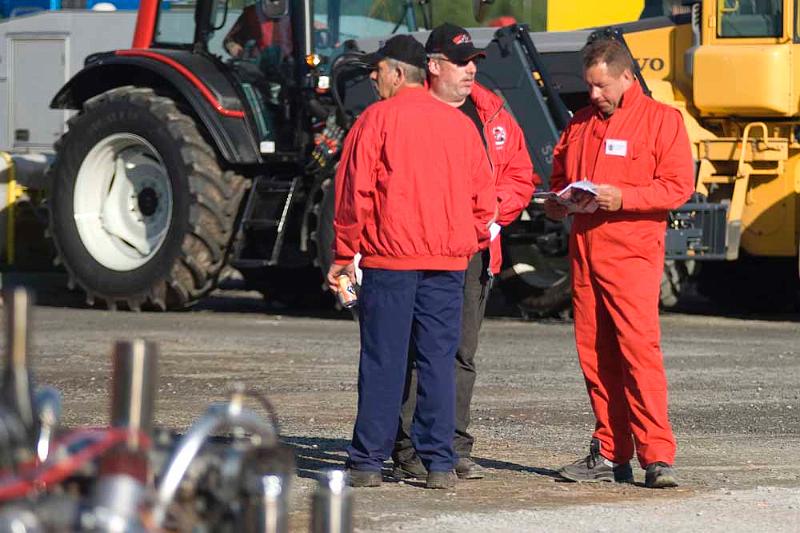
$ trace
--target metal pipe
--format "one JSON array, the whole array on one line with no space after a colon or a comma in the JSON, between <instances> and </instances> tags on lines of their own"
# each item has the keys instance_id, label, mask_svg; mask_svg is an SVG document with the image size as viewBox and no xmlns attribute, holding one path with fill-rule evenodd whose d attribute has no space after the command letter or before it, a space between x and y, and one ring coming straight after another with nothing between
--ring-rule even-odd
<instances>
[{"instance_id":1,"label":"metal pipe","mask_svg":"<svg viewBox=\"0 0 800 533\"><path fill-rule=\"evenodd\" d=\"M288 494L285 493L284 482L283 477L276 475L266 475L261 478L262 490L262 496L260 512L260 531L263 533L285 533L288 529L288 523L287 502Z\"/></svg>"},{"instance_id":2,"label":"metal pipe","mask_svg":"<svg viewBox=\"0 0 800 533\"><path fill-rule=\"evenodd\" d=\"M158 349L155 343L138 339L131 341L116 341L112 354L113 373L112 380L111 426L128 428L130 432L128 447L130 451L141 449L140 438L142 434L151 436L157 383L157 369Z\"/></svg>"},{"instance_id":3,"label":"metal pipe","mask_svg":"<svg viewBox=\"0 0 800 533\"><path fill-rule=\"evenodd\" d=\"M313 496L312 505L312 516L311 529L312 533L349 533L353 532L352 515L352 489L348 486L346 472L339 470L332 470L324 473L318 481L317 488Z\"/></svg>"},{"instance_id":4,"label":"metal pipe","mask_svg":"<svg viewBox=\"0 0 800 533\"><path fill-rule=\"evenodd\" d=\"M197 455L202 446L211 435L219 431L239 428L254 434L261 440L260 446L278 445L278 435L273 425L266 422L254 412L242 407L242 398L238 393L230 403L211 405L206 412L189 430L181 440L162 476L152 514L154 527L160 528L163 524L169 504L171 503L188 468Z\"/></svg>"},{"instance_id":5,"label":"metal pipe","mask_svg":"<svg viewBox=\"0 0 800 533\"><path fill-rule=\"evenodd\" d=\"M33 401L33 386L28 363L29 328L32 294L23 287L15 287L5 292L6 318L7 355L2 384L3 399L7 406L16 412L28 433L33 446L35 423Z\"/></svg>"}]
</instances>

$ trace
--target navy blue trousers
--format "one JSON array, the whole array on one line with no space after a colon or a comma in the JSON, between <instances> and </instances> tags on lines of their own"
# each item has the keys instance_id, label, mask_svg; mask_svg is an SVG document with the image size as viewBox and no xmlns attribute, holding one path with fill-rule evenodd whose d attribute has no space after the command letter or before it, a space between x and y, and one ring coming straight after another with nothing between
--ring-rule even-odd
<instances>
[{"instance_id":1,"label":"navy blue trousers","mask_svg":"<svg viewBox=\"0 0 800 533\"><path fill-rule=\"evenodd\" d=\"M459 341L463 300L464 271L397 271L365 268L363 274L359 303L361 344L358 385L358 411L351 444L347 449L350 467L359 470L379 470L383 462L390 457L397 432L406 372L409 344L413 341L417 348L418 396L411 437L418 454L429 471L448 471L453 469L455 460L452 444L455 427L455 387L454 360Z\"/></svg>"}]
</instances>

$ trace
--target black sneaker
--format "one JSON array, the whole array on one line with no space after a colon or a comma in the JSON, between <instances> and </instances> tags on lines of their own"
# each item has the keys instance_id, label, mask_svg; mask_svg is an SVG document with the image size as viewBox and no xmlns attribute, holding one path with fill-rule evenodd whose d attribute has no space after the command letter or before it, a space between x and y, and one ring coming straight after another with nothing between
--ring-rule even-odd
<instances>
[{"instance_id":1,"label":"black sneaker","mask_svg":"<svg viewBox=\"0 0 800 533\"><path fill-rule=\"evenodd\" d=\"M648 488L665 488L676 487L678 486L676 473L672 466L664 462L654 462L646 466L645 486Z\"/></svg>"},{"instance_id":2,"label":"black sneaker","mask_svg":"<svg viewBox=\"0 0 800 533\"><path fill-rule=\"evenodd\" d=\"M633 474L629 463L620 464L614 467L607 465L600 453L600 442L596 439L592 439L590 446L590 452L588 456L563 467L558 472L560 476L566 480L578 482L620 482L629 483L633 482Z\"/></svg>"},{"instance_id":3,"label":"black sneaker","mask_svg":"<svg viewBox=\"0 0 800 533\"><path fill-rule=\"evenodd\" d=\"M470 480L479 479L483 479L485 476L485 469L469 457L460 457L455 467L455 470L458 478Z\"/></svg>"},{"instance_id":4,"label":"black sneaker","mask_svg":"<svg viewBox=\"0 0 800 533\"><path fill-rule=\"evenodd\" d=\"M347 471L349 478L349 484L353 487L379 487L382 483L382 473L378 470L359 470L348 468Z\"/></svg>"},{"instance_id":5,"label":"black sneaker","mask_svg":"<svg viewBox=\"0 0 800 533\"><path fill-rule=\"evenodd\" d=\"M426 488L431 489L451 489L455 488L457 478L455 472L451 471L432 471L427 474L426 484Z\"/></svg>"},{"instance_id":6,"label":"black sneaker","mask_svg":"<svg viewBox=\"0 0 800 533\"><path fill-rule=\"evenodd\" d=\"M428 472L418 455L415 453L403 459L394 458L394 466L392 471L392 475L396 480L411 479L425 479L428 474Z\"/></svg>"}]
</instances>

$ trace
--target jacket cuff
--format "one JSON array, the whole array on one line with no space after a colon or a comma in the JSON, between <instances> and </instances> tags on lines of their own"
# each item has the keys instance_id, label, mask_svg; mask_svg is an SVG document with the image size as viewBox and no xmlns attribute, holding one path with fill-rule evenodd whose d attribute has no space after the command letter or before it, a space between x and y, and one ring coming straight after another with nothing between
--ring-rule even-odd
<instances>
[{"instance_id":1,"label":"jacket cuff","mask_svg":"<svg viewBox=\"0 0 800 533\"><path fill-rule=\"evenodd\" d=\"M339 265L348 265L354 262L354 256L349 258L345 256L337 255L334 260L333 263Z\"/></svg>"},{"instance_id":2,"label":"jacket cuff","mask_svg":"<svg viewBox=\"0 0 800 533\"><path fill-rule=\"evenodd\" d=\"M639 192L636 187L620 187L622 199L622 204L619 210L635 211L639 208L640 198Z\"/></svg>"}]
</instances>

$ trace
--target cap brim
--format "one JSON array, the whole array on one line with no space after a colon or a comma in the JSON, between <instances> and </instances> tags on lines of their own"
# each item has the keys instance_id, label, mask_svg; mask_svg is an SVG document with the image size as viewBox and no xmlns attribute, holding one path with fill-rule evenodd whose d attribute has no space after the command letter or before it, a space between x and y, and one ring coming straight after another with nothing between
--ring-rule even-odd
<instances>
[{"instance_id":1,"label":"cap brim","mask_svg":"<svg viewBox=\"0 0 800 533\"><path fill-rule=\"evenodd\" d=\"M382 59L386 59L384 55L378 51L371 53L367 54L362 57L361 61L370 67L373 68L377 67L377 65Z\"/></svg>"},{"instance_id":2,"label":"cap brim","mask_svg":"<svg viewBox=\"0 0 800 533\"><path fill-rule=\"evenodd\" d=\"M486 53L484 49L480 49L473 46L471 47L462 46L458 49L444 55L450 60L460 62L465 62L479 58L486 58Z\"/></svg>"}]
</instances>

